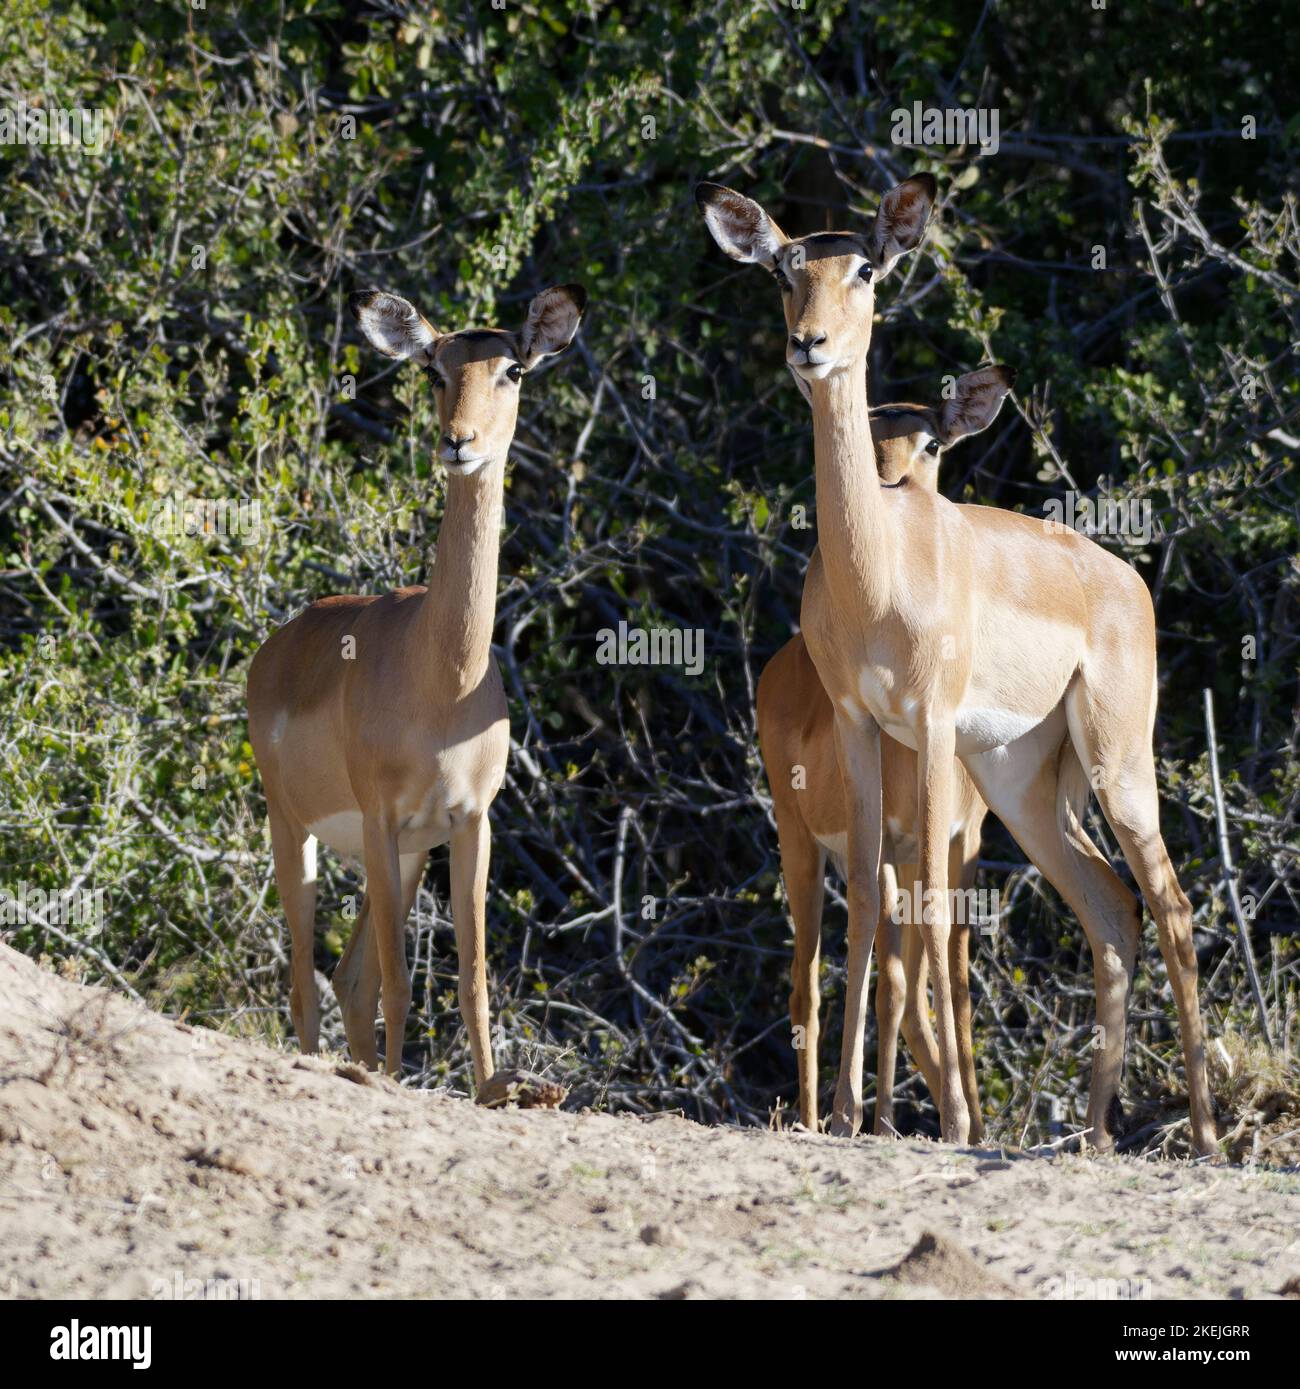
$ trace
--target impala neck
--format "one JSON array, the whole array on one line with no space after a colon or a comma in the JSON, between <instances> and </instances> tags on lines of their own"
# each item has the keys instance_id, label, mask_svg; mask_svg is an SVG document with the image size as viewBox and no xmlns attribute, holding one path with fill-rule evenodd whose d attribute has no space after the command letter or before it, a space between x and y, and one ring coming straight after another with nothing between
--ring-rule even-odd
<instances>
[{"instance_id":1,"label":"impala neck","mask_svg":"<svg viewBox=\"0 0 1300 1389\"><path fill-rule=\"evenodd\" d=\"M426 684L452 701L466 696L479 686L488 667L495 616L505 465L503 459L486 464L468 478L448 474L445 509L422 611L423 636L418 657L425 664Z\"/></svg>"},{"instance_id":2,"label":"impala neck","mask_svg":"<svg viewBox=\"0 0 1300 1389\"><path fill-rule=\"evenodd\" d=\"M890 601L893 537L886 518L870 428L865 365L857 365L811 384L815 462L817 543L828 581L842 608L874 621L882 617Z\"/></svg>"}]
</instances>

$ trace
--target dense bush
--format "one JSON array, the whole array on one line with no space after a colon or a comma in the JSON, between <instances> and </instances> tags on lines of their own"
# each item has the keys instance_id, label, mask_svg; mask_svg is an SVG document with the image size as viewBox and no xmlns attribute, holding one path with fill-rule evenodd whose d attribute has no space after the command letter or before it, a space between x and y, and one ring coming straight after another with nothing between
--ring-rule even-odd
<instances>
[{"instance_id":1,"label":"dense bush","mask_svg":"<svg viewBox=\"0 0 1300 1389\"><path fill-rule=\"evenodd\" d=\"M1293 1055L1296 1041L1297 597L1297 122L1283 105L1294 31L1280 6L900 3L538 4L426 6L406 0L121 5L10 0L0 15L0 104L109 108L106 149L0 146L0 704L4 885L104 890L103 927L27 913L14 942L214 1026L287 1035L287 950L243 713L244 672L259 641L309 599L419 581L442 507L431 392L413 367L391 369L366 348L344 311L348 292L374 284L408 295L441 325L514 324L537 287L581 280L592 304L574 352L526 384L507 502L497 634L516 750L497 806L489 913L494 1015L502 1057L554 1069L594 1102L762 1122L795 1088L786 1006L789 937L754 730L753 691L761 665L794 628L810 533L789 527L790 505L812 499L809 419L781 364L778 298L762 277L719 256L694 211L691 185L704 176L752 191L795 233L868 216L881 189L915 167L940 176L944 207L924 251L883 289L872 357L872 399L936 399L941 377L992 357L1020 367L1016 406L948 463L949 496L1037 512L1062 490L1151 501L1159 539L1127 551L1156 594L1163 691L1156 737L1166 833L1194 910L1210 1034L1261 1034L1223 884L1201 690L1214 692L1229 831L1274 1040ZM1082 1120L1092 1009L1091 965L1077 925L998 829L983 849L1008 911L975 960L981 1077L999 1138L1044 1140ZM466 1085L443 854L435 854L414 922L418 1029L406 1052L421 1081ZM1128 1080L1135 1143L1158 1142L1182 1109L1173 1004L1149 927L1134 992ZM597 632L620 622L703 628L704 673L598 664ZM893 146L889 112L912 103L997 109L999 151ZM317 959L325 975L347 938L356 870L328 862ZM256 502L260 523L233 537L167 523L196 499ZM828 906L826 1077L838 1053L843 903Z\"/></svg>"}]
</instances>

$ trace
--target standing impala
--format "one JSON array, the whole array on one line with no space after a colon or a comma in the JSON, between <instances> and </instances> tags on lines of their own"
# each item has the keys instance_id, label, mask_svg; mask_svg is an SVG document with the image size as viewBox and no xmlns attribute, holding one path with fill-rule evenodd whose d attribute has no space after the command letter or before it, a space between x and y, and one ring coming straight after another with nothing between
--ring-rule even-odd
<instances>
[{"instance_id":1,"label":"standing impala","mask_svg":"<svg viewBox=\"0 0 1300 1389\"><path fill-rule=\"evenodd\" d=\"M936 193L934 178L919 174L888 191L867 234L823 232L792 241L752 199L708 183L696 191L713 238L732 259L763 265L779 282L787 333L786 362L809 388L813 419L818 546L805 581L800 628L834 711L834 736L847 804L848 943L846 1017L831 1132L851 1136L861 1125L866 981L879 916L882 831L880 731L918 752L919 867L929 909L921 929L934 991L944 1140L968 1142L970 1116L961 1081L949 968L948 843L952 815L954 755L961 759L985 802L1080 918L1092 948L1100 1027L1086 1120L1092 1144L1113 1148L1130 984L1141 924L1135 900L1088 838L1082 824L1090 784L1152 911L1179 1013L1195 1152L1214 1152L1216 1136L1208 1086L1190 911L1161 838L1152 746L1157 687L1154 616L1148 588L1129 566L1088 539L1023 515L985 506L957 506L922 487L883 488L875 464L865 383L877 279L922 240Z\"/></svg>"},{"instance_id":2,"label":"standing impala","mask_svg":"<svg viewBox=\"0 0 1300 1389\"><path fill-rule=\"evenodd\" d=\"M303 1051L317 1051L320 1031L313 962L317 840L364 863L367 895L333 980L352 1056L370 1068L377 1067L376 1008L382 990L387 1072L398 1074L411 995L404 929L430 848L450 842L452 907L459 963L459 998L479 1093L492 1075L485 954L485 901L490 845L488 809L504 778L509 742L506 699L490 645L494 621L506 456L516 428L520 379L542 359L565 349L576 334L587 297L580 285L564 285L536 295L518 332L495 329L440 333L404 298L375 290L352 295L350 308L371 345L392 358L417 360L432 381L441 429L440 457L447 472L446 506L427 588L412 586L380 597L344 596L320 600L273 634L254 656L248 680L249 729L266 794L276 878L292 937L292 1018Z\"/></svg>"},{"instance_id":3,"label":"standing impala","mask_svg":"<svg viewBox=\"0 0 1300 1389\"><path fill-rule=\"evenodd\" d=\"M800 1123L817 1130L819 961L824 875L828 854L843 873L848 816L834 742L834 711L801 635L794 635L765 666L757 688L758 735L771 790L783 872L795 939L790 1005L792 1026L801 1030L798 1068ZM888 736L881 739L884 855L880 964L877 991L878 1057L874 1133L890 1132L899 1024L936 1103L940 1094L939 1059L928 1015L925 960L918 923L896 920L895 902L914 902L917 850L916 754ZM994 364L957 378L953 396L938 409L903 403L871 409L870 422L878 469L885 488L911 485L937 491L940 452L991 424L1015 378L1010 368ZM971 1118L971 1142L983 1136L973 1052L969 987L969 930L957 928L950 937L949 963L963 1088ZM974 886L985 806L964 768L956 761L948 875L964 891Z\"/></svg>"}]
</instances>

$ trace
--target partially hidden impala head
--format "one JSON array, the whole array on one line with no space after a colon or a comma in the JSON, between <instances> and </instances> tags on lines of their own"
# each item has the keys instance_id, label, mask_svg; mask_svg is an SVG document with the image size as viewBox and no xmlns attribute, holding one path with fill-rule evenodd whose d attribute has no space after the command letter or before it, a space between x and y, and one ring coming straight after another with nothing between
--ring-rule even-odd
<instances>
[{"instance_id":1,"label":"partially hidden impala head","mask_svg":"<svg viewBox=\"0 0 1300 1389\"><path fill-rule=\"evenodd\" d=\"M870 409L870 423L877 467L883 483L894 486L906 477L929 491L937 491L939 467L942 453L965 437L981 432L993 422L1016 379L1016 371L1007 365L989 364L956 378L951 395L937 407L903 403L878 406Z\"/></svg>"},{"instance_id":2,"label":"partially hidden impala head","mask_svg":"<svg viewBox=\"0 0 1300 1389\"><path fill-rule=\"evenodd\" d=\"M493 328L440 333L407 299L381 290L359 291L350 297L349 306L367 340L380 352L397 359L413 359L425 369L434 389L441 429L439 455L450 474L467 477L489 462L504 460L516 428L521 377L543 359L567 349L577 332L588 296L581 285L569 284L545 289L531 300L523 325L516 331Z\"/></svg>"},{"instance_id":3,"label":"partially hidden impala head","mask_svg":"<svg viewBox=\"0 0 1300 1389\"><path fill-rule=\"evenodd\" d=\"M933 176L918 173L886 192L867 232L820 232L790 239L758 203L724 186L701 182L695 193L712 235L723 251L737 261L760 264L774 275L781 292L787 330L786 363L802 383L820 380L846 369L861 370L870 342L876 281L887 275L901 256L915 249L923 238L937 191Z\"/></svg>"}]
</instances>

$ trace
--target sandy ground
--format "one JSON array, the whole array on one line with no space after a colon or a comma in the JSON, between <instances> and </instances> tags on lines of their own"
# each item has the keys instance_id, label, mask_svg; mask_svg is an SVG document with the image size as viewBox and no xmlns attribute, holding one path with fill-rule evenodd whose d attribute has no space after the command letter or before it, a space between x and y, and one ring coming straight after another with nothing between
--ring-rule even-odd
<instances>
[{"instance_id":1,"label":"sandy ground","mask_svg":"<svg viewBox=\"0 0 1300 1389\"><path fill-rule=\"evenodd\" d=\"M647 1119L552 1110L486 1110L458 1097L408 1090L330 1059L304 1058L169 1021L120 996L72 983L0 945L0 1292L7 1296L514 1297L687 1297L1112 1296L1268 1298L1300 1273L1300 1174L1122 1159L1046 1158L912 1141L856 1140L701 1126L672 1115Z\"/></svg>"}]
</instances>

